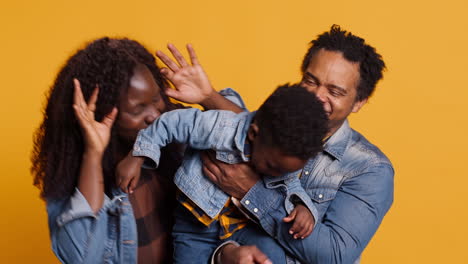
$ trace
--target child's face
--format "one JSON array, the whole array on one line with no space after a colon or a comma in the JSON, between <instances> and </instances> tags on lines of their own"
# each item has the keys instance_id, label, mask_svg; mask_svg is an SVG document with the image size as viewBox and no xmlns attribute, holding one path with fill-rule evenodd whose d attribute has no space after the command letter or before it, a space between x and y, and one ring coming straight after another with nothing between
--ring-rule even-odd
<instances>
[{"instance_id":1,"label":"child's face","mask_svg":"<svg viewBox=\"0 0 468 264\"><path fill-rule=\"evenodd\" d=\"M255 140L251 141L251 158L250 163L253 168L258 172L265 175L276 177L282 176L286 173L293 172L298 170L304 167L307 161L294 156L284 154L279 148L272 146L267 145L262 142L257 136Z\"/></svg>"}]
</instances>

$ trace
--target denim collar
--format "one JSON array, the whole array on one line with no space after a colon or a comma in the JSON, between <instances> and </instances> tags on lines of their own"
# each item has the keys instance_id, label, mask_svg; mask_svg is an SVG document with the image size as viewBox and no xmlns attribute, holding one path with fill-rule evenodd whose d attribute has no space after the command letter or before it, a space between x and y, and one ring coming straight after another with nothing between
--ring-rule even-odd
<instances>
[{"instance_id":1,"label":"denim collar","mask_svg":"<svg viewBox=\"0 0 468 264\"><path fill-rule=\"evenodd\" d=\"M340 160L342 157L347 147L352 134L352 131L347 120L345 120L341 127L328 139L324 146L324 151L336 159Z\"/></svg>"}]
</instances>

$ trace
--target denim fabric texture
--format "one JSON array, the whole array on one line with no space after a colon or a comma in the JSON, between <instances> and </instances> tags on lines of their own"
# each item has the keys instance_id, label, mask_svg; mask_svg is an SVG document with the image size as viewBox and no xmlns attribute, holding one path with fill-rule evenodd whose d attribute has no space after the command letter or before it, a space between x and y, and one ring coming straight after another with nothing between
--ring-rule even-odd
<instances>
[{"instance_id":1,"label":"denim fabric texture","mask_svg":"<svg viewBox=\"0 0 468 264\"><path fill-rule=\"evenodd\" d=\"M213 110L203 112L197 109L190 109L180 109L165 113L161 116L147 128L139 132L133 151L133 156L143 156L149 158L152 162L146 162L147 166L157 166L161 155L160 148L172 142L177 142L189 146L184 156L183 163L176 173L174 181L178 188L192 201L209 216L213 218L219 214L230 197L209 180L203 173L199 150L211 149L216 151L216 158L221 161L232 164L248 161L248 157L243 153L248 130L255 113L244 112L237 114L229 111ZM265 177L261 184L267 185L275 179L273 188L280 190L284 197L285 217L294 207L293 201L301 201L309 207L316 220L318 216L310 198L301 186L298 176L300 172L294 172L275 178ZM257 199L263 199L260 195Z\"/></svg>"},{"instance_id":2,"label":"denim fabric texture","mask_svg":"<svg viewBox=\"0 0 468 264\"><path fill-rule=\"evenodd\" d=\"M137 231L134 214L130 203L126 194L118 190L114 190L112 200L105 195L103 206L96 215L94 214L87 201L77 188L71 197L58 200L47 199L46 203L48 216L48 223L53 252L62 263L137 263ZM228 88L218 92L225 97L245 110L245 106L239 95L232 89Z\"/></svg>"},{"instance_id":3,"label":"denim fabric texture","mask_svg":"<svg viewBox=\"0 0 468 264\"><path fill-rule=\"evenodd\" d=\"M276 188L275 179L266 184L259 182L245 195L241 202L245 209L258 219L263 228L285 248L289 254L295 256L302 263L358 263L362 252L376 231L385 215L393 202L394 182L394 170L392 165L385 155L374 145L365 139L362 135L350 128L347 120L327 141L324 147L324 151L314 158L310 159L302 171L300 179L302 188L313 199L313 205L318 213L318 220L311 235L303 240L293 240L288 232L290 225L281 221L285 213L285 201L283 193Z\"/></svg>"},{"instance_id":4,"label":"denim fabric texture","mask_svg":"<svg viewBox=\"0 0 468 264\"><path fill-rule=\"evenodd\" d=\"M87 201L77 188L74 193L69 199L55 200L48 200L47 205L48 219L52 248L58 259L63 263L136 263L137 259L137 234L135 220L130 203L126 194L118 190L113 190L114 197L112 200L105 196L104 204L97 214L94 214Z\"/></svg>"},{"instance_id":5,"label":"denim fabric texture","mask_svg":"<svg viewBox=\"0 0 468 264\"><path fill-rule=\"evenodd\" d=\"M173 231L174 252L178 253L174 257L174 263L178 264L193 263L197 263L204 264L209 263L215 249L225 241L219 239L220 230L219 225L215 222L208 226L206 226L200 222L183 206L178 204L175 212L176 220ZM234 240L241 245L255 245L275 263L286 263L286 258L284 250L273 238L251 221L247 226L235 232L228 240Z\"/></svg>"}]
</instances>

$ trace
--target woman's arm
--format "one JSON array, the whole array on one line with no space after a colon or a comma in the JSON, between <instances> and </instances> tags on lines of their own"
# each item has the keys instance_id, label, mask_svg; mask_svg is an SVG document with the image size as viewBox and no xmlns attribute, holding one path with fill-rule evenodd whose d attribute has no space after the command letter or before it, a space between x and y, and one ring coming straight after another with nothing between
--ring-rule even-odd
<instances>
[{"instance_id":1,"label":"woman's arm","mask_svg":"<svg viewBox=\"0 0 468 264\"><path fill-rule=\"evenodd\" d=\"M245 110L243 109L231 101L216 92L212 86L203 68L199 62L192 45L188 44L187 48L191 61L191 65L189 64L174 45L168 43L168 48L178 63L175 62L161 51L157 51L156 56L168 67L161 69L161 73L173 84L175 89L168 88L164 89L167 95L182 102L194 104L199 104L206 109L214 109L227 110L239 113Z\"/></svg>"},{"instance_id":2,"label":"woman's arm","mask_svg":"<svg viewBox=\"0 0 468 264\"><path fill-rule=\"evenodd\" d=\"M85 144L78 182L78 188L89 204L94 213L97 213L103 204L104 198L104 182L102 166L102 160L103 154L110 140L110 131L117 114L117 109L115 108L107 115L104 118L102 122L96 122L94 115L99 90L97 86L91 96L88 103L85 102L81 89L79 81L75 78L74 83L75 87L73 107L83 135Z\"/></svg>"}]
</instances>

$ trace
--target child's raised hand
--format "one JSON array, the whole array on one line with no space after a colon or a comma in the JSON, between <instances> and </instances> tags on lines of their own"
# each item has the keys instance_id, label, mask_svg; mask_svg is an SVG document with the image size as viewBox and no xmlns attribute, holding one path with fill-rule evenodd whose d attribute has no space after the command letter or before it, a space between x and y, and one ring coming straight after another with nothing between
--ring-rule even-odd
<instances>
[{"instance_id":1,"label":"child's raised hand","mask_svg":"<svg viewBox=\"0 0 468 264\"><path fill-rule=\"evenodd\" d=\"M140 177L141 169L144 159L143 157L136 157L132 156L131 151L124 159L119 162L116 169L116 180L117 186L121 188L124 192L129 193L133 193L134 189L135 189Z\"/></svg>"},{"instance_id":2,"label":"child's raised hand","mask_svg":"<svg viewBox=\"0 0 468 264\"><path fill-rule=\"evenodd\" d=\"M167 95L178 100L188 103L202 104L207 99L212 96L212 94L217 92L213 88L205 72L199 62L193 47L189 43L187 46L187 50L189 54L191 62L191 66L186 60L179 51L173 44L168 44L168 48L171 52L177 62L174 61L161 51L157 51L156 55L168 68L161 68L161 73L173 84L175 89L167 88L165 91Z\"/></svg>"},{"instance_id":3,"label":"child's raised hand","mask_svg":"<svg viewBox=\"0 0 468 264\"><path fill-rule=\"evenodd\" d=\"M308 236L312 233L315 221L313 216L307 207L301 204L297 204L296 206L289 216L283 218L283 222L294 222L292 226L288 232L293 236L294 239L299 239L297 238L303 239Z\"/></svg>"}]
</instances>

